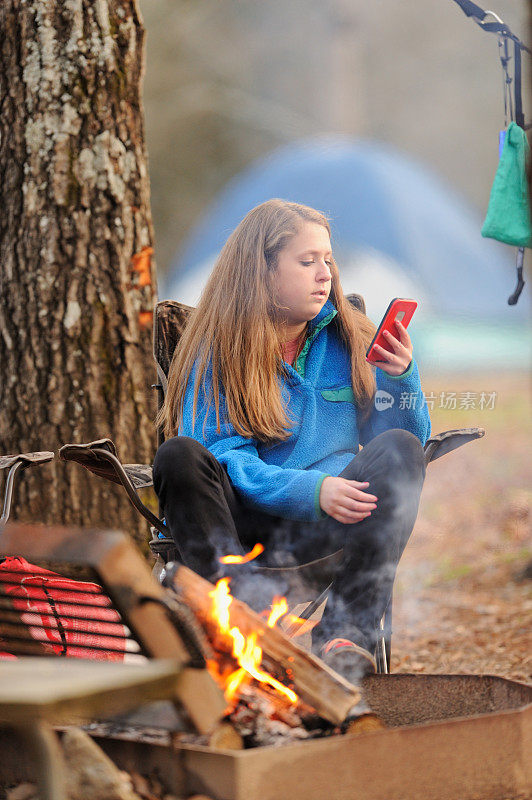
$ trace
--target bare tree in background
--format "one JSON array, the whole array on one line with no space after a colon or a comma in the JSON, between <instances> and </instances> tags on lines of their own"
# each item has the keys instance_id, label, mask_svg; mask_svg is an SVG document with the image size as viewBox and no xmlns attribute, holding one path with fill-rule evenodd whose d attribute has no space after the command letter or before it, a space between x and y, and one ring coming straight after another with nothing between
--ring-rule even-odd
<instances>
[{"instance_id":1,"label":"bare tree in background","mask_svg":"<svg viewBox=\"0 0 532 800\"><path fill-rule=\"evenodd\" d=\"M155 268L151 257L153 240L141 94L144 66L144 30L136 0L3 0L0 6L0 199L0 454L37 450L56 450L65 442L83 442L106 436L113 438L124 461L149 463L154 454L153 407L148 388L153 375L150 351ZM20 519L120 527L145 538L146 530L119 490L74 465L64 465L56 459L52 464L26 471L19 485L14 514Z\"/></svg>"}]
</instances>

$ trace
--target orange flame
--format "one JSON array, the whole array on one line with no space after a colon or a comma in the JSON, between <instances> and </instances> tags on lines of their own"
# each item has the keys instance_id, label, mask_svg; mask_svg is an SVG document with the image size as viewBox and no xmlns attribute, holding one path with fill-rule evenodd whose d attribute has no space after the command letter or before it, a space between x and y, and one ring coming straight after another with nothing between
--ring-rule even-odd
<instances>
[{"instance_id":1,"label":"orange flame","mask_svg":"<svg viewBox=\"0 0 532 800\"><path fill-rule=\"evenodd\" d=\"M230 593L229 586L230 578L222 578L217 583L213 591L209 592L209 596L213 598L213 615L220 629L223 634L229 634L229 623L230 625L229 608L233 600Z\"/></svg>"},{"instance_id":2,"label":"orange flame","mask_svg":"<svg viewBox=\"0 0 532 800\"><path fill-rule=\"evenodd\" d=\"M268 627L273 628L276 624L279 619L286 614L288 610L288 606L287 601L285 597L279 597L275 596L273 600L272 606L267 622Z\"/></svg>"},{"instance_id":3,"label":"orange flame","mask_svg":"<svg viewBox=\"0 0 532 800\"><path fill-rule=\"evenodd\" d=\"M246 638L236 626L230 627L230 616L229 609L233 600L229 588L230 578L222 578L217 583L215 588L209 594L213 601L212 615L222 633L229 636L232 640L232 653L240 668L232 673L228 678L225 684L225 698L229 702L234 698L243 681L250 676L263 683L267 683L288 699L290 703L295 704L298 700L297 694L267 673L259 668L262 661L262 650L257 643L258 633L254 631ZM287 612L288 608L286 598L274 598L267 625L272 628L279 618Z\"/></svg>"},{"instance_id":4,"label":"orange flame","mask_svg":"<svg viewBox=\"0 0 532 800\"><path fill-rule=\"evenodd\" d=\"M219 558L219 562L226 564L240 564L247 563L253 560L261 554L264 550L264 546L258 542L250 552L243 556L237 555L227 555Z\"/></svg>"},{"instance_id":5,"label":"orange flame","mask_svg":"<svg viewBox=\"0 0 532 800\"><path fill-rule=\"evenodd\" d=\"M257 632L251 633L246 639L237 627L233 627L230 632L233 639L233 654L242 668L258 681L269 684L288 699L293 704L297 703L298 698L297 694L267 673L258 668L262 660L262 649L258 646L257 641L258 636Z\"/></svg>"},{"instance_id":6,"label":"orange flame","mask_svg":"<svg viewBox=\"0 0 532 800\"><path fill-rule=\"evenodd\" d=\"M227 679L224 694L225 699L229 702L233 700L239 688L242 684L247 676L247 673L245 669L241 667L230 675Z\"/></svg>"}]
</instances>

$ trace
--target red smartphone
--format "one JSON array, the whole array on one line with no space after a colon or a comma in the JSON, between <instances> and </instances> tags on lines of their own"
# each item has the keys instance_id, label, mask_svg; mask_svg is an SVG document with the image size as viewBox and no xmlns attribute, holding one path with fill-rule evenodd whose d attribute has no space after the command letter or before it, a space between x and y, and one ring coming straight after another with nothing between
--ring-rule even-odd
<instances>
[{"instance_id":1,"label":"red smartphone","mask_svg":"<svg viewBox=\"0 0 532 800\"><path fill-rule=\"evenodd\" d=\"M378 327L375 335L366 353L366 360L371 363L388 363L379 358L378 354L373 347L377 344L390 352L394 352L393 348L383 335L383 331L387 330L393 334L396 338L399 338L395 322L397 320L407 327L417 307L417 302L411 299L398 298L394 298L390 303Z\"/></svg>"}]
</instances>

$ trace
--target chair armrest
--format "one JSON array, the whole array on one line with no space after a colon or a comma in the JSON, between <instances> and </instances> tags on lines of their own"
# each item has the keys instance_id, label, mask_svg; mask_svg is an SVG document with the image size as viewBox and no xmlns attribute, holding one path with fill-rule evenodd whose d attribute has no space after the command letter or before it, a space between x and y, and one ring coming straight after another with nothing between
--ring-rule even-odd
<instances>
[{"instance_id":1,"label":"chair armrest","mask_svg":"<svg viewBox=\"0 0 532 800\"><path fill-rule=\"evenodd\" d=\"M433 436L428 439L424 447L425 453L425 463L427 464L457 448L471 441L481 438L485 435L485 429L476 427L471 428L457 429L442 432Z\"/></svg>"},{"instance_id":2,"label":"chair armrest","mask_svg":"<svg viewBox=\"0 0 532 800\"><path fill-rule=\"evenodd\" d=\"M34 452L14 454L12 455L0 456L0 469L9 468L18 462L26 466L34 464L46 463L54 459L54 453L49 451L42 451L38 452Z\"/></svg>"},{"instance_id":3,"label":"chair armrest","mask_svg":"<svg viewBox=\"0 0 532 800\"><path fill-rule=\"evenodd\" d=\"M66 444L59 450L60 458L66 461L74 461L80 464L93 473L110 481L121 484L121 481L113 467L94 450L105 449L117 457L117 453L114 443L109 439L102 439L86 444ZM122 464L123 468L136 489L144 489L153 485L152 470L151 465L137 464Z\"/></svg>"},{"instance_id":4,"label":"chair armrest","mask_svg":"<svg viewBox=\"0 0 532 800\"><path fill-rule=\"evenodd\" d=\"M40 464L50 462L54 457L54 453L50 451L40 451L36 452L22 453L3 456L0 456L0 470L5 469L9 469L5 484L5 488L2 513L0 517L0 529L2 529L7 522L9 518L11 510L12 496L15 474L19 469L22 471L33 464Z\"/></svg>"},{"instance_id":5,"label":"chair armrest","mask_svg":"<svg viewBox=\"0 0 532 800\"><path fill-rule=\"evenodd\" d=\"M84 444L66 444L61 447L59 455L62 460L76 462L95 474L106 479L123 486L131 503L150 524L163 534L167 535L167 529L163 522L148 509L142 502L136 488L145 488L152 485L151 467L147 465L122 465L117 455L116 447L111 439L102 439Z\"/></svg>"}]
</instances>

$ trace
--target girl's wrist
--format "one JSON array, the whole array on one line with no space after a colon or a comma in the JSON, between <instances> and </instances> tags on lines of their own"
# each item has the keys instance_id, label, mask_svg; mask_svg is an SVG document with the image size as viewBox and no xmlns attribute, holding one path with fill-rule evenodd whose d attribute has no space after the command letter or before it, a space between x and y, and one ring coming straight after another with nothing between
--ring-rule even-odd
<instances>
[{"instance_id":1,"label":"girl's wrist","mask_svg":"<svg viewBox=\"0 0 532 800\"><path fill-rule=\"evenodd\" d=\"M407 367L403 372L398 375L393 375L386 373L388 378L393 379L391 380L403 379L407 377L412 373L414 362L413 357Z\"/></svg>"}]
</instances>

